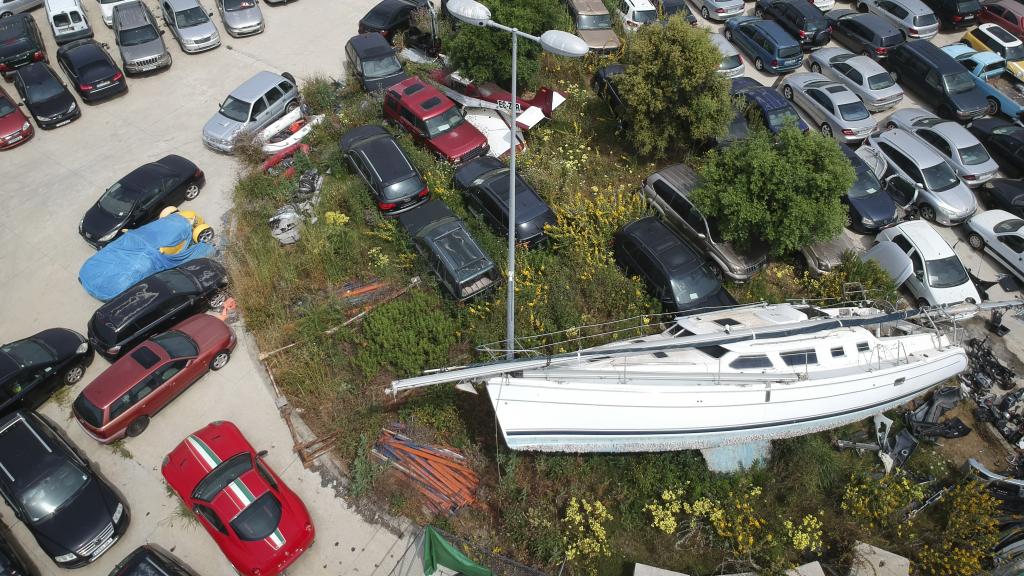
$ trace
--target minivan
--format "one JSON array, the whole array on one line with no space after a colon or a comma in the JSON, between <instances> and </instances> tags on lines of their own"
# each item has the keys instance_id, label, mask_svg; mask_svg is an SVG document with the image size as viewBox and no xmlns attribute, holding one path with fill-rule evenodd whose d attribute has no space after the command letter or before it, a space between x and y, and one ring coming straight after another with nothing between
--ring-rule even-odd
<instances>
[{"instance_id":1,"label":"minivan","mask_svg":"<svg viewBox=\"0 0 1024 576\"><path fill-rule=\"evenodd\" d=\"M134 0L123 4L116 5L113 10L112 25L116 43L119 49L125 73L134 74L148 72L171 66L172 58L161 36L162 32L157 27L153 16L148 7L140 0Z\"/></svg>"},{"instance_id":2,"label":"minivan","mask_svg":"<svg viewBox=\"0 0 1024 576\"><path fill-rule=\"evenodd\" d=\"M268 71L261 71L234 90L222 103L218 112L204 125L202 138L205 145L214 150L229 153L233 152L236 136L245 129L257 132L299 106L299 95L297 85L293 76L286 72L279 75Z\"/></svg>"},{"instance_id":3,"label":"minivan","mask_svg":"<svg viewBox=\"0 0 1024 576\"><path fill-rule=\"evenodd\" d=\"M86 12L80 0L45 0L46 14L57 44L60 45L75 40L93 37L93 32L89 24Z\"/></svg>"},{"instance_id":4,"label":"minivan","mask_svg":"<svg viewBox=\"0 0 1024 576\"><path fill-rule=\"evenodd\" d=\"M923 0L933 11L944 29L966 29L976 24L982 7L978 0Z\"/></svg>"},{"instance_id":5,"label":"minivan","mask_svg":"<svg viewBox=\"0 0 1024 576\"><path fill-rule=\"evenodd\" d=\"M869 12L887 20L901 30L908 39L930 39L938 33L939 26L938 21L934 13L929 7L919 0L860 0L857 5L859 12Z\"/></svg>"},{"instance_id":6,"label":"minivan","mask_svg":"<svg viewBox=\"0 0 1024 576\"><path fill-rule=\"evenodd\" d=\"M925 40L913 40L896 47L889 52L888 65L894 79L906 89L913 90L934 106L938 116L964 121L980 117L986 113L988 105L985 95L976 85L972 74L960 63L933 44Z\"/></svg>"},{"instance_id":7,"label":"minivan","mask_svg":"<svg viewBox=\"0 0 1024 576\"><path fill-rule=\"evenodd\" d=\"M739 16L726 21L724 36L734 43L751 58L757 71L780 74L794 70L800 66L803 60L803 54L800 42L784 30L777 22L749 16Z\"/></svg>"},{"instance_id":8,"label":"minivan","mask_svg":"<svg viewBox=\"0 0 1024 576\"><path fill-rule=\"evenodd\" d=\"M567 0L567 6L575 26L577 35L586 42L591 52L602 54L613 53L619 50L621 46L621 41L612 29L612 20L611 15L602 0Z\"/></svg>"},{"instance_id":9,"label":"minivan","mask_svg":"<svg viewBox=\"0 0 1024 576\"><path fill-rule=\"evenodd\" d=\"M28 11L44 4L44 0L4 0L0 6L0 19L4 19L17 14Z\"/></svg>"},{"instance_id":10,"label":"minivan","mask_svg":"<svg viewBox=\"0 0 1024 576\"><path fill-rule=\"evenodd\" d=\"M795 38L799 39L801 45L810 48L823 46L831 40L831 29L824 15L814 5L803 0L758 0L753 14L769 20L773 20L779 23L783 29Z\"/></svg>"}]
</instances>

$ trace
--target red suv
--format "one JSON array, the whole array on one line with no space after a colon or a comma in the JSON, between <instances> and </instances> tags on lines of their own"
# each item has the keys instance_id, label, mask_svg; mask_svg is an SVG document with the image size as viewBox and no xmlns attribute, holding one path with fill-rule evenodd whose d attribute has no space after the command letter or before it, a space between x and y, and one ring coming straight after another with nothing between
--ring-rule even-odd
<instances>
[{"instance_id":1,"label":"red suv","mask_svg":"<svg viewBox=\"0 0 1024 576\"><path fill-rule=\"evenodd\" d=\"M411 77L388 88L385 95L383 109L385 117L397 123L413 135L415 140L431 149L437 156L454 163L459 163L486 154L489 148L486 138L476 127L466 121L462 113L454 102L434 87L425 83L417 77Z\"/></svg>"}]
</instances>

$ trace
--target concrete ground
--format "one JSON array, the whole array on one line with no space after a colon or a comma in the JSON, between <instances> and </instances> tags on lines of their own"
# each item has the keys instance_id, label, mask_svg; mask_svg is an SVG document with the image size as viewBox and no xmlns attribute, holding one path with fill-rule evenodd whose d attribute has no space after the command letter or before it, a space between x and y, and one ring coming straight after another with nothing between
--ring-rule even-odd
<instances>
[{"instance_id":1,"label":"concrete ground","mask_svg":"<svg viewBox=\"0 0 1024 576\"><path fill-rule=\"evenodd\" d=\"M173 54L173 67L150 77L129 78L129 94L94 106L84 105L82 119L52 131L38 131L33 140L14 150L1 152L0 207L11 216L0 230L0 293L4 294L0 342L12 341L56 325L85 333L86 322L98 305L77 283L78 268L94 252L77 234L77 224L86 210L110 184L139 165L173 152L191 159L206 172L207 184L198 199L188 204L222 232L224 214L230 207L237 168L234 159L204 149L200 130L228 92L259 70L293 73L299 80L315 73L341 76L344 40L356 33L357 21L377 0L303 0L280 6L261 5L268 25L265 34L235 40L222 32L223 46L195 56L182 53L170 33L163 36ZM90 566L75 572L84 576L105 575L136 546L153 541L172 551L202 575L232 574L229 564L204 529L180 516L178 498L168 496L159 470L163 457L188 434L215 420L234 420L256 448L269 450L268 462L302 498L311 512L318 533L316 544L288 570L293 574L344 574L387 575L406 543L380 526L365 522L315 473L304 469L292 449L293 444L250 338L242 337L229 365L220 372L209 374L157 416L143 436L125 441L121 451L99 445L87 436L70 416L70 402L84 385L109 365L98 356L82 383L72 389L64 402L51 401L42 411L56 421L128 500L133 522L123 540ZM0 515L44 575L63 573L42 552L26 528L3 509ZM119 62L111 31L103 25L96 0L84 0L97 40L108 43ZM56 51L42 9L32 11L54 62ZM13 84L3 83L3 88L14 95ZM147 0L156 15L157 2Z\"/></svg>"}]
</instances>

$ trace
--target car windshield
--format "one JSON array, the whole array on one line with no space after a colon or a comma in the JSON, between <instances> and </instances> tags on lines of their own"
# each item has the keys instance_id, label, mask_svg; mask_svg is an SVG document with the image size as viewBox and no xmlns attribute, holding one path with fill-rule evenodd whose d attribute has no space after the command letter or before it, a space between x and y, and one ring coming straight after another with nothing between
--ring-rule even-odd
<instances>
[{"instance_id":1,"label":"car windshield","mask_svg":"<svg viewBox=\"0 0 1024 576\"><path fill-rule=\"evenodd\" d=\"M131 46L144 44L158 39L159 35L153 26L147 25L134 28L126 29L121 31L119 37L119 45L124 46Z\"/></svg>"},{"instance_id":2,"label":"car windshield","mask_svg":"<svg viewBox=\"0 0 1024 576\"><path fill-rule=\"evenodd\" d=\"M89 482L89 476L68 460L63 460L54 468L49 468L38 478L31 482L18 496L31 524L36 523L47 518L57 511L75 496Z\"/></svg>"},{"instance_id":3,"label":"car windshield","mask_svg":"<svg viewBox=\"0 0 1024 576\"><path fill-rule=\"evenodd\" d=\"M0 97L0 116L5 116L14 112L16 108L14 106L7 98Z\"/></svg>"},{"instance_id":4,"label":"car windshield","mask_svg":"<svg viewBox=\"0 0 1024 576\"><path fill-rule=\"evenodd\" d=\"M856 180L851 188L848 192L848 197L856 199L869 197L879 193L881 189L881 185L878 179L871 170L866 169L859 172Z\"/></svg>"},{"instance_id":5,"label":"car windshield","mask_svg":"<svg viewBox=\"0 0 1024 576\"><path fill-rule=\"evenodd\" d=\"M239 122L245 122L249 119L250 103L238 99L229 95L220 108L220 114L232 120Z\"/></svg>"},{"instance_id":6,"label":"car windshield","mask_svg":"<svg viewBox=\"0 0 1024 576\"><path fill-rule=\"evenodd\" d=\"M1018 138L1024 138L1024 128L1012 125L1007 125L1001 126L992 129L992 134L999 135L1006 135Z\"/></svg>"},{"instance_id":7,"label":"car windshield","mask_svg":"<svg viewBox=\"0 0 1024 576\"><path fill-rule=\"evenodd\" d=\"M580 15L577 20L577 29L582 30L608 29L612 26L610 14L599 14L595 15Z\"/></svg>"},{"instance_id":8,"label":"car windshield","mask_svg":"<svg viewBox=\"0 0 1024 576\"><path fill-rule=\"evenodd\" d=\"M949 75L943 76L943 82L948 94L960 94L971 90L975 88L975 84L971 72L964 71Z\"/></svg>"},{"instance_id":9,"label":"car windshield","mask_svg":"<svg viewBox=\"0 0 1024 576\"><path fill-rule=\"evenodd\" d=\"M458 109L454 106L437 116L430 118L426 120L426 127L428 136L432 138L457 127L464 122L464 118Z\"/></svg>"},{"instance_id":10,"label":"car windshield","mask_svg":"<svg viewBox=\"0 0 1024 576\"><path fill-rule=\"evenodd\" d=\"M1015 232L1024 226L1024 220L1020 219L1011 219L1000 222L993 227L993 231L999 234L1003 234Z\"/></svg>"},{"instance_id":11,"label":"car windshield","mask_svg":"<svg viewBox=\"0 0 1024 576\"><path fill-rule=\"evenodd\" d=\"M74 413L84 420L87 423L97 428L103 425L103 410L95 405L83 394L79 394L73 404Z\"/></svg>"},{"instance_id":12,"label":"car windshield","mask_svg":"<svg viewBox=\"0 0 1024 576\"><path fill-rule=\"evenodd\" d=\"M863 103L859 101L838 105L839 112L842 118L849 121L857 121L866 119L870 115Z\"/></svg>"},{"instance_id":13,"label":"car windshield","mask_svg":"<svg viewBox=\"0 0 1024 576\"><path fill-rule=\"evenodd\" d=\"M424 189L425 185L421 179L417 177L411 177L391 184L384 188L382 192L383 198L390 201L395 201L404 199L412 196Z\"/></svg>"},{"instance_id":14,"label":"car windshield","mask_svg":"<svg viewBox=\"0 0 1024 576\"><path fill-rule=\"evenodd\" d=\"M956 187L960 182L959 178L953 170L944 162L940 163L922 170L926 188L935 192L942 192Z\"/></svg>"},{"instance_id":15,"label":"car windshield","mask_svg":"<svg viewBox=\"0 0 1024 576\"><path fill-rule=\"evenodd\" d=\"M731 70L737 68L743 63L739 54L734 54L730 56L724 56L718 70Z\"/></svg>"},{"instance_id":16,"label":"car windshield","mask_svg":"<svg viewBox=\"0 0 1024 576\"><path fill-rule=\"evenodd\" d=\"M254 0L224 0L223 5L224 11L231 12L251 8L255 6Z\"/></svg>"},{"instance_id":17,"label":"car windshield","mask_svg":"<svg viewBox=\"0 0 1024 576\"><path fill-rule=\"evenodd\" d=\"M803 50L798 46L789 46L780 48L778 54L780 58L793 58L801 55Z\"/></svg>"},{"instance_id":18,"label":"car windshield","mask_svg":"<svg viewBox=\"0 0 1024 576\"><path fill-rule=\"evenodd\" d=\"M121 217L131 212L137 199L138 195L135 191L127 188L119 181L106 190L100 198L98 202L99 207L107 213Z\"/></svg>"},{"instance_id":19,"label":"car windshield","mask_svg":"<svg viewBox=\"0 0 1024 576\"><path fill-rule=\"evenodd\" d=\"M957 8L959 13L963 14L979 12L981 10L981 6L978 0L959 0L956 2Z\"/></svg>"},{"instance_id":20,"label":"car windshield","mask_svg":"<svg viewBox=\"0 0 1024 576\"><path fill-rule=\"evenodd\" d=\"M1024 60L1024 43L1006 47L1004 58L1005 60L1013 62L1013 61Z\"/></svg>"},{"instance_id":21,"label":"car windshield","mask_svg":"<svg viewBox=\"0 0 1024 576\"><path fill-rule=\"evenodd\" d=\"M913 21L915 26L920 27L931 26L937 24L936 16L932 13L928 13L916 16L915 16Z\"/></svg>"},{"instance_id":22,"label":"car windshield","mask_svg":"<svg viewBox=\"0 0 1024 576\"><path fill-rule=\"evenodd\" d=\"M36 76L25 83L27 99L32 102L43 102L57 97L63 94L65 90L62 84L48 74Z\"/></svg>"},{"instance_id":23,"label":"car windshield","mask_svg":"<svg viewBox=\"0 0 1024 576\"><path fill-rule=\"evenodd\" d=\"M394 54L389 54L381 58L364 60L362 64L363 72L364 76L368 79L380 78L394 75L402 70L402 65Z\"/></svg>"},{"instance_id":24,"label":"car windshield","mask_svg":"<svg viewBox=\"0 0 1024 576\"><path fill-rule=\"evenodd\" d=\"M280 521L282 508L280 503L274 495L268 491L258 498L232 520L231 525L242 541L258 541L268 537L277 529Z\"/></svg>"},{"instance_id":25,"label":"car windshield","mask_svg":"<svg viewBox=\"0 0 1024 576\"><path fill-rule=\"evenodd\" d=\"M54 361L54 358L48 349L33 340L23 340L0 347L0 352L7 354L13 358L23 367L29 367Z\"/></svg>"},{"instance_id":26,"label":"car windshield","mask_svg":"<svg viewBox=\"0 0 1024 576\"><path fill-rule=\"evenodd\" d=\"M693 273L683 278L674 278L671 282L674 295L677 304L684 304L701 299L715 292L721 285L714 275L708 264L705 264Z\"/></svg>"},{"instance_id":27,"label":"car windshield","mask_svg":"<svg viewBox=\"0 0 1024 576\"><path fill-rule=\"evenodd\" d=\"M231 457L218 465L202 479L192 492L192 497L199 500L209 502L226 487L245 473L252 469L252 459L249 453L245 452Z\"/></svg>"},{"instance_id":28,"label":"car windshield","mask_svg":"<svg viewBox=\"0 0 1024 576\"><path fill-rule=\"evenodd\" d=\"M785 126L789 122L796 126L800 126L800 119L798 115L790 109L779 109L767 113L767 118L769 126L774 130L779 130Z\"/></svg>"},{"instance_id":29,"label":"car windshield","mask_svg":"<svg viewBox=\"0 0 1024 576\"><path fill-rule=\"evenodd\" d=\"M990 157L985 148L979 143L963 148L958 148L958 152L962 160L965 165L975 165L984 163L989 161Z\"/></svg>"},{"instance_id":30,"label":"car windshield","mask_svg":"<svg viewBox=\"0 0 1024 576\"><path fill-rule=\"evenodd\" d=\"M633 20L638 23L642 24L649 23L653 22L657 20L657 10L636 10L633 14Z\"/></svg>"},{"instance_id":31,"label":"car windshield","mask_svg":"<svg viewBox=\"0 0 1024 576\"><path fill-rule=\"evenodd\" d=\"M868 77L868 85L871 90L879 90L891 87L896 83L888 72L883 72Z\"/></svg>"},{"instance_id":32,"label":"car windshield","mask_svg":"<svg viewBox=\"0 0 1024 576\"><path fill-rule=\"evenodd\" d=\"M6 58L27 52L33 48L32 40L29 36L21 34L9 35L6 33L10 28L6 29L0 23L0 57Z\"/></svg>"},{"instance_id":33,"label":"car windshield","mask_svg":"<svg viewBox=\"0 0 1024 576\"><path fill-rule=\"evenodd\" d=\"M170 331L153 337L152 341L164 349L171 359L195 356L198 354L198 348L194 341L183 333L175 331Z\"/></svg>"},{"instance_id":34,"label":"car windshield","mask_svg":"<svg viewBox=\"0 0 1024 576\"><path fill-rule=\"evenodd\" d=\"M189 276L176 269L171 269L159 273L154 276L162 282L173 292L177 294L190 294L196 292L195 285Z\"/></svg>"},{"instance_id":35,"label":"car windshield","mask_svg":"<svg viewBox=\"0 0 1024 576\"><path fill-rule=\"evenodd\" d=\"M926 266L928 274L928 283L930 287L937 288L949 288L961 285L968 282L968 278L967 273L958 257L955 254L951 256L935 260L930 260L926 261Z\"/></svg>"},{"instance_id":36,"label":"car windshield","mask_svg":"<svg viewBox=\"0 0 1024 576\"><path fill-rule=\"evenodd\" d=\"M196 6L180 12L175 13L175 19L179 28L186 28L202 24L210 21L207 14L200 6Z\"/></svg>"},{"instance_id":37,"label":"car windshield","mask_svg":"<svg viewBox=\"0 0 1024 576\"><path fill-rule=\"evenodd\" d=\"M728 127L728 131L724 137L719 140L723 143L734 142L746 138L749 134L749 124L745 115L741 112L736 112Z\"/></svg>"}]
</instances>

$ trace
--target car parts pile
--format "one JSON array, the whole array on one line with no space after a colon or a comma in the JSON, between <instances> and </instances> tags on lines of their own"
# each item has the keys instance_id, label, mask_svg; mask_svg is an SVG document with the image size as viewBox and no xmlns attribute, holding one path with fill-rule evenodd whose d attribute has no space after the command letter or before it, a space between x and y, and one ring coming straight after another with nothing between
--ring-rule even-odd
<instances>
[{"instance_id":1,"label":"car parts pile","mask_svg":"<svg viewBox=\"0 0 1024 576\"><path fill-rule=\"evenodd\" d=\"M479 484L479 477L465 464L465 457L451 450L417 443L410 438L390 429L385 428L373 448L373 454L378 458L408 478L425 498L427 505L436 512L450 514L465 506L473 503Z\"/></svg>"},{"instance_id":2,"label":"car parts pile","mask_svg":"<svg viewBox=\"0 0 1024 576\"><path fill-rule=\"evenodd\" d=\"M292 202L284 205L268 220L271 230L271 234L283 245L293 244L300 239L299 225L307 219L312 223L316 223L315 206L319 203L322 184L324 176L318 173L317 169L310 169L300 176L296 189L292 196Z\"/></svg>"},{"instance_id":3,"label":"car parts pile","mask_svg":"<svg viewBox=\"0 0 1024 576\"><path fill-rule=\"evenodd\" d=\"M1016 383L1016 374L995 356L987 339L972 338L965 343L969 361L968 369L960 375L961 389L978 403L973 413L977 422L990 422L1009 443L1024 449L1024 405L1020 402L1024 393L1024 389L1014 390ZM993 387L1010 392L1000 395L993 391Z\"/></svg>"},{"instance_id":4,"label":"car parts pile","mask_svg":"<svg viewBox=\"0 0 1024 576\"><path fill-rule=\"evenodd\" d=\"M1003 515L999 517L1000 541L992 548L994 567L989 573L993 576L1017 576L1024 572L1024 480L999 474L988 470L983 464L972 458L967 463L969 471L986 483L987 491L1000 502L999 508Z\"/></svg>"}]
</instances>

